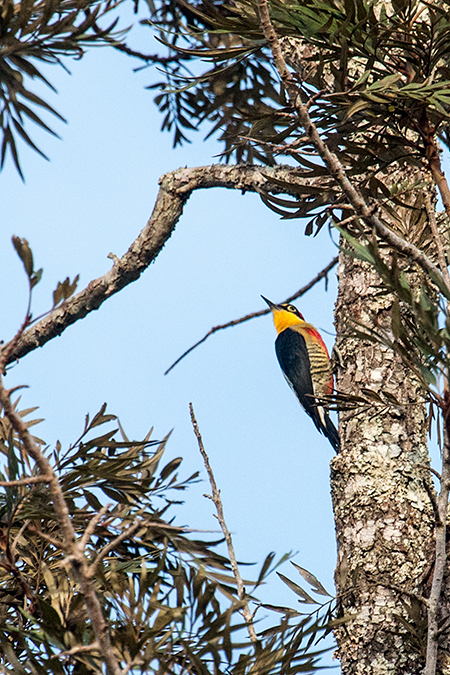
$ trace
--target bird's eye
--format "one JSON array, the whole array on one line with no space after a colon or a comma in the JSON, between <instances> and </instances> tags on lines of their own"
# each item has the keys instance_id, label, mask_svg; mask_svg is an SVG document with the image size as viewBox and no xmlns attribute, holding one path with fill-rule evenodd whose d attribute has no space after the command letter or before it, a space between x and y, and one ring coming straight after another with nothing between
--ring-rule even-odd
<instances>
[{"instance_id":1,"label":"bird's eye","mask_svg":"<svg viewBox=\"0 0 450 675\"><path fill-rule=\"evenodd\" d=\"M291 312L296 313L297 309L292 305L288 305L286 309Z\"/></svg>"}]
</instances>

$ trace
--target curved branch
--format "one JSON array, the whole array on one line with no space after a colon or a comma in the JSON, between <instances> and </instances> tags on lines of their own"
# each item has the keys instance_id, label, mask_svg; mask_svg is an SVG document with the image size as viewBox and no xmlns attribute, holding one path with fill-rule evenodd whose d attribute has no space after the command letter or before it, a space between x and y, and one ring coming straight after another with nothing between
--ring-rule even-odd
<instances>
[{"instance_id":1,"label":"curved branch","mask_svg":"<svg viewBox=\"0 0 450 675\"><path fill-rule=\"evenodd\" d=\"M9 342L4 349L9 350L7 364L11 363L63 333L66 328L101 306L104 301L138 278L157 256L171 235L183 211L183 207L194 190L217 187L254 192L266 191L274 193L295 193L294 187L312 183L310 178L302 177L302 170L295 171L290 167L263 168L243 165L228 166L213 165L204 167L182 168L161 176L159 191L152 214L147 224L121 259L110 253L114 266L103 276L91 281L86 288L65 302L23 333L13 346ZM287 188L270 182L271 177L278 181L288 182L293 188L292 192Z\"/></svg>"}]
</instances>

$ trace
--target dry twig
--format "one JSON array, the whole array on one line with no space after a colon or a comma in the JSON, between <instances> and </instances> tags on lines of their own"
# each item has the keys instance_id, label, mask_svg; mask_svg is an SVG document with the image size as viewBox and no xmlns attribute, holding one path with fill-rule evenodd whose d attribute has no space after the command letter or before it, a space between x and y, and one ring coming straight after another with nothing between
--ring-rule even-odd
<instances>
[{"instance_id":1,"label":"dry twig","mask_svg":"<svg viewBox=\"0 0 450 675\"><path fill-rule=\"evenodd\" d=\"M196 348L207 340L212 335L220 330L226 329L268 314L272 311L269 309L265 309L248 314L238 319L229 321L228 323L218 325L210 329L204 336L181 355L164 373L166 375L183 359ZM284 301L285 303L289 303L304 295L308 291L317 283L324 278L326 279L328 274L337 263L339 259L337 255L328 265L303 287Z\"/></svg>"},{"instance_id":2,"label":"dry twig","mask_svg":"<svg viewBox=\"0 0 450 675\"><path fill-rule=\"evenodd\" d=\"M442 405L442 410L444 418L443 432L444 440L442 451L442 468L440 484L440 490L437 501L437 507L435 533L435 561L431 589L427 604L428 612L426 662L423 675L435 675L437 671L438 639L442 628L439 621L442 586L447 565L447 549L446 545L448 508L450 489L450 404L449 396L447 393Z\"/></svg>"},{"instance_id":3,"label":"dry twig","mask_svg":"<svg viewBox=\"0 0 450 675\"><path fill-rule=\"evenodd\" d=\"M197 439L200 452L202 456L211 486L212 492L212 496L207 495L214 503L217 513L217 517L226 541L231 565L237 586L239 600L243 603L243 607L242 612L246 622L249 635L252 642L257 642L256 632L253 623L253 619L246 597L246 593L244 585L239 569L235 553L231 535L226 524L223 511L223 507L220 495L209 460L208 456L204 448L202 438L199 430L192 403L189 404L192 425Z\"/></svg>"},{"instance_id":4,"label":"dry twig","mask_svg":"<svg viewBox=\"0 0 450 675\"><path fill-rule=\"evenodd\" d=\"M436 247L437 256L442 273L447 283L450 285L450 279L447 265L445 252L443 244L442 237L437 224L435 210L432 205L429 193L425 191L424 198L428 219L435 243Z\"/></svg>"},{"instance_id":5,"label":"dry twig","mask_svg":"<svg viewBox=\"0 0 450 675\"><path fill-rule=\"evenodd\" d=\"M18 479L9 481L0 481L0 487L10 487L23 486L31 484L47 483L47 478L42 476L35 476L33 477L27 477L22 479Z\"/></svg>"}]
</instances>

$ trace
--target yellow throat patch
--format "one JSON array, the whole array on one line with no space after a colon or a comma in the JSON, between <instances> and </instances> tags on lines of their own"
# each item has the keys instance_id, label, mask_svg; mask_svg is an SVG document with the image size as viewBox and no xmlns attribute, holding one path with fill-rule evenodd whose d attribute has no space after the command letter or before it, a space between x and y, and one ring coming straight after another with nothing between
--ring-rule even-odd
<instances>
[{"instance_id":1,"label":"yellow throat patch","mask_svg":"<svg viewBox=\"0 0 450 675\"><path fill-rule=\"evenodd\" d=\"M280 333L287 328L293 326L305 325L306 322L303 321L297 316L293 313L283 309L273 309L273 319L275 327L278 333Z\"/></svg>"}]
</instances>

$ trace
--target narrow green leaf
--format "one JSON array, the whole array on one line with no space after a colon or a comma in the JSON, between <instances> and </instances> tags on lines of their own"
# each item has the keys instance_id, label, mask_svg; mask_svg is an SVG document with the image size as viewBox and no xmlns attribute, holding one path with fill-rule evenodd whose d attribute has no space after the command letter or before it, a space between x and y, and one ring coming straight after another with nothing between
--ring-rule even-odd
<instances>
[{"instance_id":1,"label":"narrow green leaf","mask_svg":"<svg viewBox=\"0 0 450 675\"><path fill-rule=\"evenodd\" d=\"M33 274L34 263L33 258L32 252L29 246L28 242L25 238L21 239L20 237L14 236L12 238L13 245L18 255L22 261L26 272L29 278L31 278Z\"/></svg>"},{"instance_id":2,"label":"narrow green leaf","mask_svg":"<svg viewBox=\"0 0 450 675\"><path fill-rule=\"evenodd\" d=\"M303 602L307 604L318 604L303 588L279 572L276 573L280 578L295 594L301 598L300 602Z\"/></svg>"},{"instance_id":3,"label":"narrow green leaf","mask_svg":"<svg viewBox=\"0 0 450 675\"><path fill-rule=\"evenodd\" d=\"M352 247L356 257L361 260L368 262L373 265L377 264L376 263L375 259L369 250L368 247L362 244L345 230L337 225L335 226L341 234L349 243Z\"/></svg>"},{"instance_id":4,"label":"narrow green leaf","mask_svg":"<svg viewBox=\"0 0 450 675\"><path fill-rule=\"evenodd\" d=\"M314 575L291 560L292 565L296 568L301 575L311 586L315 592L321 595L324 595L328 597L332 597Z\"/></svg>"}]
</instances>

